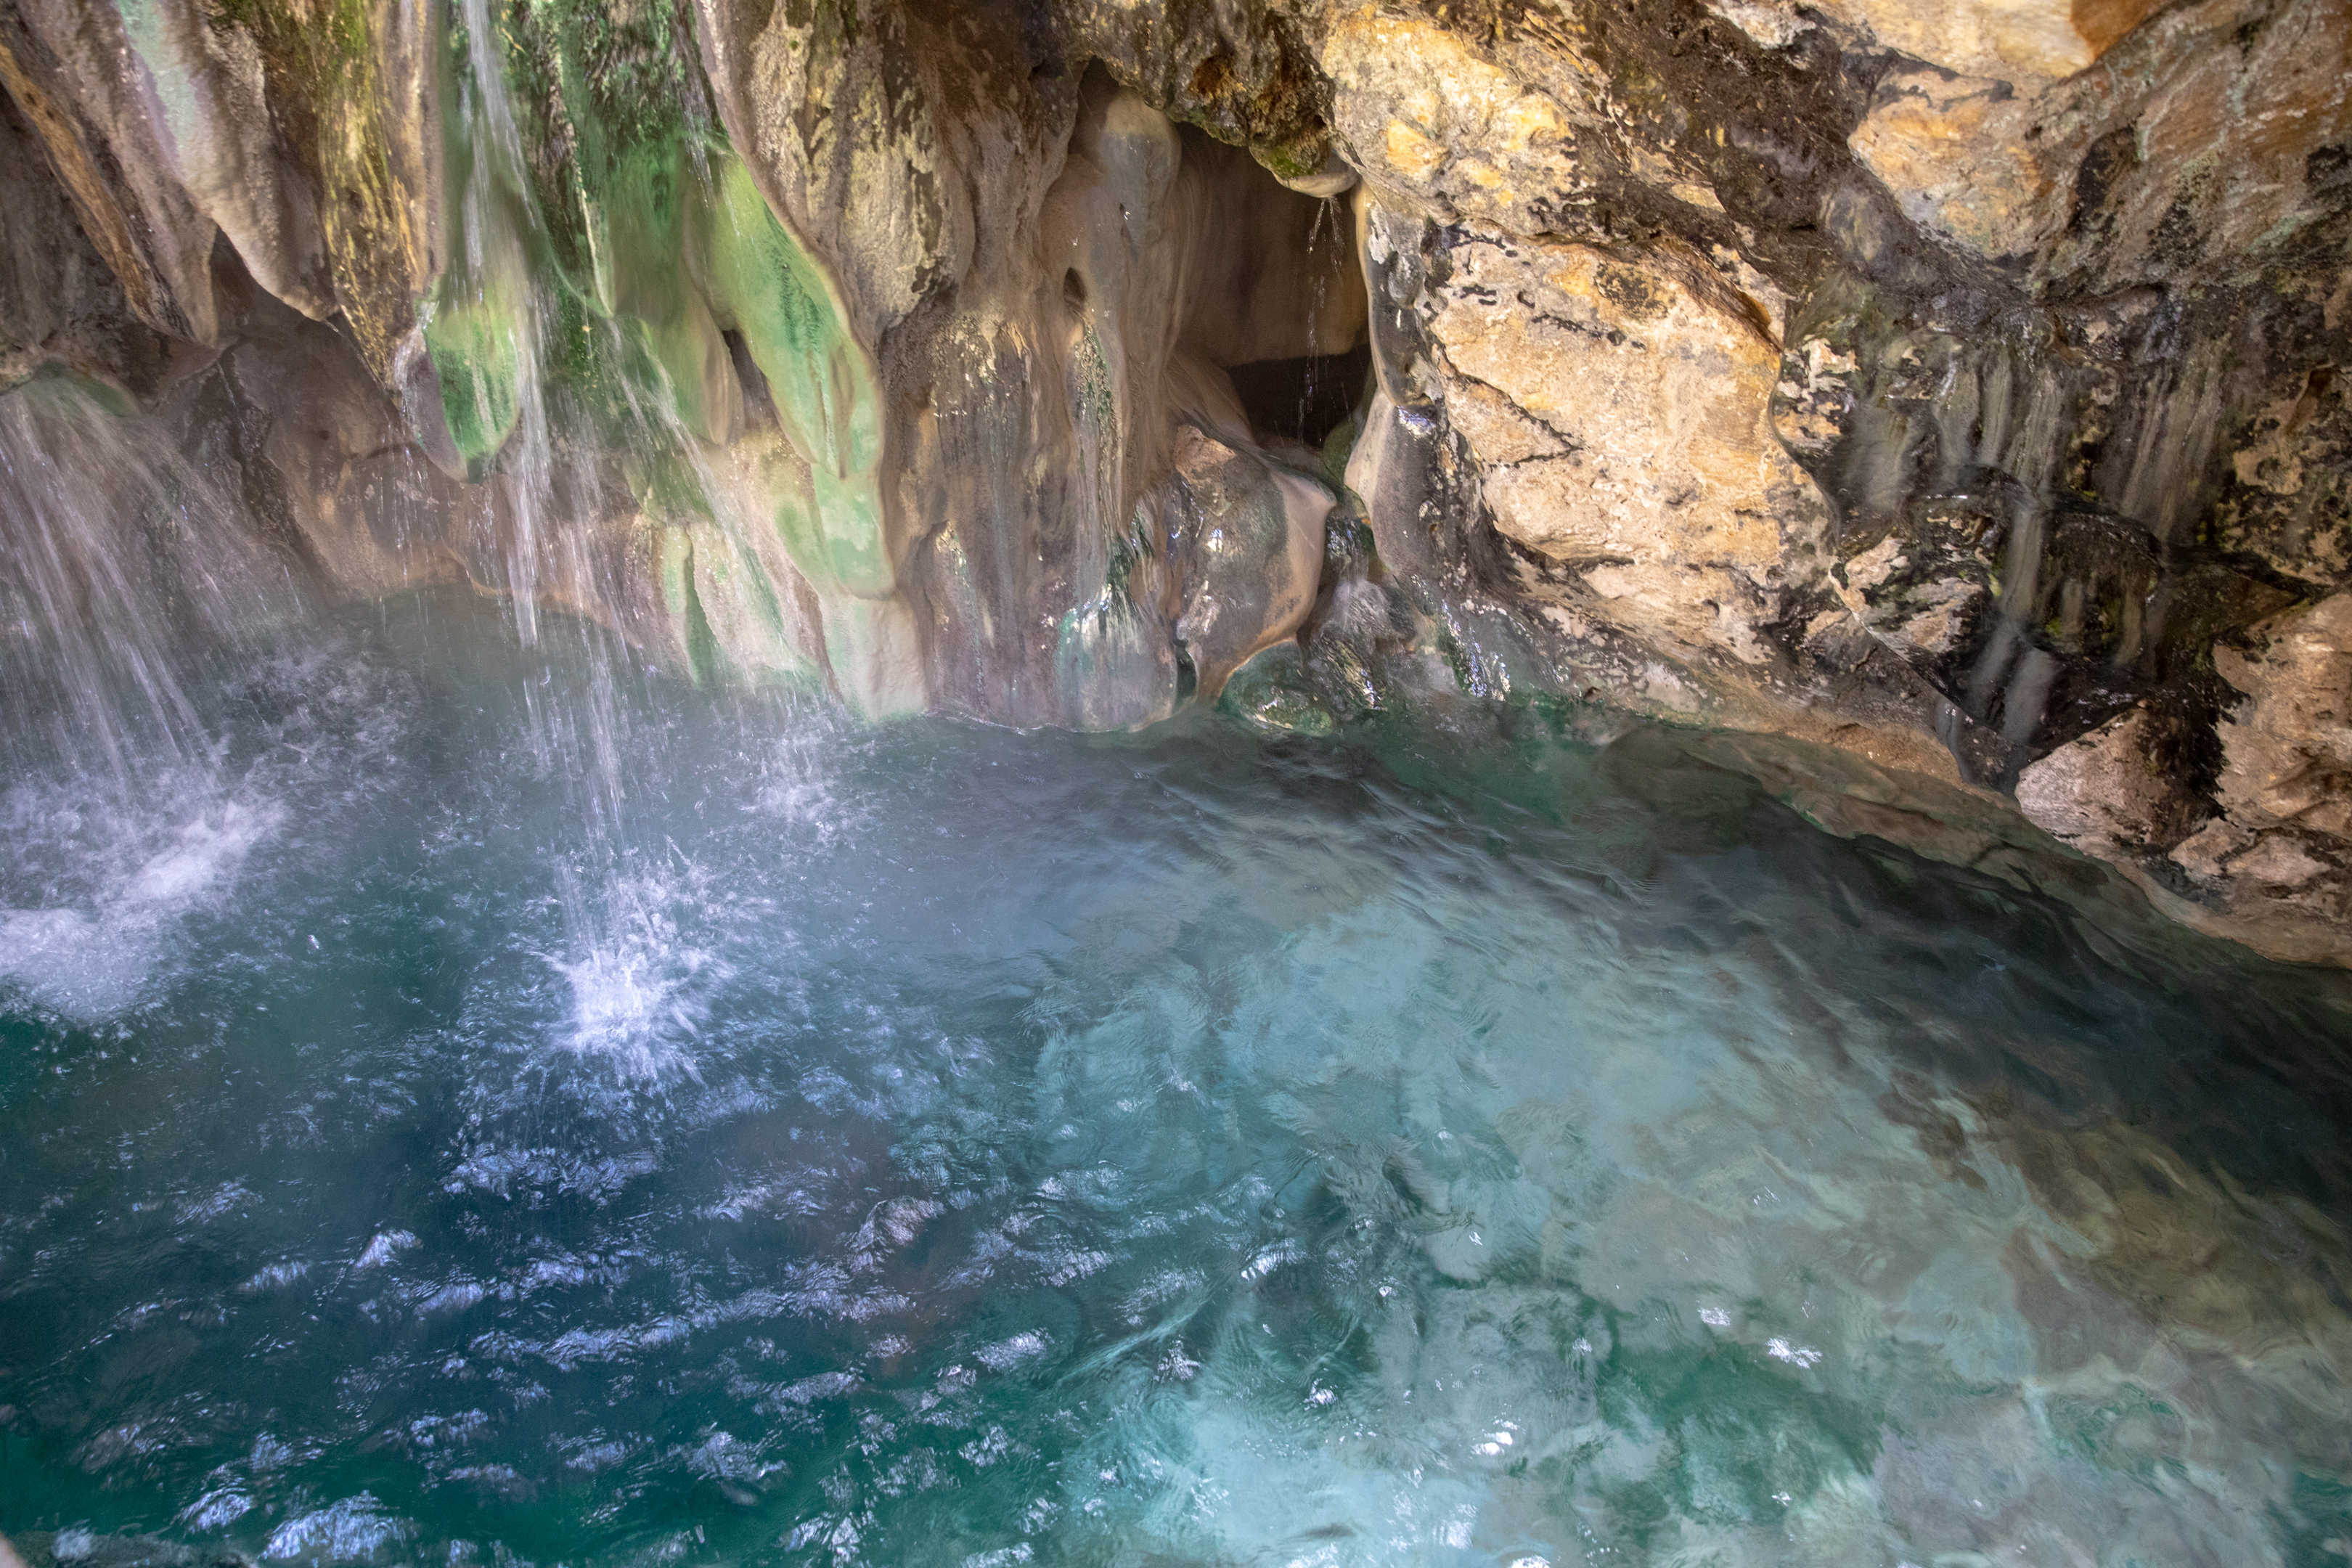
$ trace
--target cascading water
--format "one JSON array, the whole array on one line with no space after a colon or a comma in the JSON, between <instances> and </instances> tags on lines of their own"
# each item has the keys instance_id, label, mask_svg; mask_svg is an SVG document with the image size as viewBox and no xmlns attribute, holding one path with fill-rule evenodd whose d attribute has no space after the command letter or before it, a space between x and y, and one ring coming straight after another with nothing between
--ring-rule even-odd
<instances>
[{"instance_id":1,"label":"cascading water","mask_svg":"<svg viewBox=\"0 0 2352 1568\"><path fill-rule=\"evenodd\" d=\"M1475 472L1411 365L1411 235L1315 205L1264 399L1241 395L1256 328L1166 302L1234 258L1152 252L1137 213L1218 233L1253 167L1092 73L1039 232L1097 247L928 340L931 353L1051 331L1050 380L933 386L920 409L888 403L840 288L662 62L663 8L615 11L594 43L656 88L624 105L584 89L571 12L465 0L452 35L446 267L403 361L437 389L427 440L471 488L442 580L337 605L305 591L299 535L183 454L177 427L57 376L0 398L0 1525L35 1568L79 1563L804 1564L2320 1563L2352 1543L2350 984L2194 936L1956 790L1936 821L1806 748L1657 727L1528 693L1528 645L1471 531L1426 527L1423 505L1478 516ZM987 495L1001 531L925 599L883 504L885 427L968 462L1042 428L1068 463ZM2048 474L2055 395L2005 364L1972 395L1972 461ZM2021 512L1981 700L2039 709L2026 646L2048 482ZM1329 281L1370 278L1381 395L1341 409L1322 394L1363 319ZM908 714L927 689L983 711L1121 726L1103 735ZM1176 637L1229 694L1177 708ZM922 650L969 646L962 686L923 687ZM1021 596L1048 542L1066 601Z\"/></svg>"},{"instance_id":2,"label":"cascading water","mask_svg":"<svg viewBox=\"0 0 2352 1568\"><path fill-rule=\"evenodd\" d=\"M211 747L184 686L195 650L217 650L292 612L298 600L289 565L254 541L237 503L140 422L119 418L90 391L59 380L37 384L0 402L0 508L11 524L0 537L0 611L9 628L0 664L0 723L12 755L94 775L127 795L147 764L178 767L203 763Z\"/></svg>"},{"instance_id":3,"label":"cascading water","mask_svg":"<svg viewBox=\"0 0 2352 1568\"><path fill-rule=\"evenodd\" d=\"M611 615L583 530L562 526L565 517L599 516L606 510L593 463L565 470L547 375L546 333L563 318L556 294L573 286L541 263L549 237L529 180L495 24L487 0L467 0L462 11L469 71L461 89L460 136L470 153L453 203L461 263L444 279L441 315L428 317L424 332L464 339L465 356L451 353L461 417L501 502L488 515L499 536L483 550L523 648L534 648L551 631L574 677L558 689L546 670L521 689L521 717L539 773L573 800L581 828L545 847L563 921L562 946L544 960L572 986L574 1049L608 1051L633 1070L649 1074L660 1060L654 1043L665 1026L671 983L649 948L660 915L656 886L638 868L625 824L625 730L614 698L612 641L581 616ZM590 315L579 325L592 359L619 361L611 321ZM549 616L543 599L571 604L573 616Z\"/></svg>"},{"instance_id":4,"label":"cascading water","mask_svg":"<svg viewBox=\"0 0 2352 1568\"><path fill-rule=\"evenodd\" d=\"M289 563L256 542L239 506L160 439L154 426L108 409L101 392L59 380L37 384L0 401L0 593L5 595L8 634L0 656L0 752L10 763L0 787L0 978L63 1015L100 1019L130 1005L170 950L179 917L233 879L245 857L281 822L285 804L255 779L270 765L236 748L190 695L206 671L248 652L300 608Z\"/></svg>"},{"instance_id":5,"label":"cascading water","mask_svg":"<svg viewBox=\"0 0 2352 1568\"><path fill-rule=\"evenodd\" d=\"M561 944L542 957L572 989L570 1047L646 1079L677 1062L672 1041L695 1027L688 993L706 981L707 954L676 936L676 905L692 874L659 839L645 837L630 809L631 717L616 693L627 653L609 629L631 620L630 589L614 546L579 521L629 514L671 546L697 527L731 543L761 531L713 467L709 437L689 426L698 390L709 426L708 390L681 386L660 351L656 325L625 309L644 288L624 269L646 258L616 252L615 231L647 216L625 211L627 196L580 188L564 221L579 230L574 268L561 265L552 219L535 187L509 79L512 26L485 0L467 0L461 14L467 61L456 134L468 153L451 208L462 265L452 267L421 330L442 372L461 443L498 497L479 556L509 611L519 644L562 663L563 680L543 667L521 687L520 711L538 771L578 816L543 846L563 924ZM688 114L671 147L672 206L717 212L740 246L756 242L723 199L703 141L709 130ZM709 649L688 647L689 667L707 664Z\"/></svg>"}]
</instances>

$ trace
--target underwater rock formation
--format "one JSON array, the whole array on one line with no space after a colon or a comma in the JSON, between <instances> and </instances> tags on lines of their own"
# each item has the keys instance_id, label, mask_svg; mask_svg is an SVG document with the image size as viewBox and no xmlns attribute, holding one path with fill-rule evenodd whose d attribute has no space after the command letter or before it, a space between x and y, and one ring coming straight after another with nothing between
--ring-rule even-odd
<instances>
[{"instance_id":1,"label":"underwater rock formation","mask_svg":"<svg viewBox=\"0 0 2352 1568\"><path fill-rule=\"evenodd\" d=\"M2080 0L2072 9L1995 2L1339 0L806 0L592 7L572 1L0 0L0 386L76 382L86 419L122 419L204 468L308 592L365 596L457 575L512 597L526 637L543 605L593 616L697 679L808 681L873 714L941 709L1020 724L1129 727L1213 700L1264 724L1324 730L1432 684L1825 741L1894 769L1996 793L2188 918L2284 957L2352 961L2352 6L2344 0Z\"/></svg>"}]
</instances>

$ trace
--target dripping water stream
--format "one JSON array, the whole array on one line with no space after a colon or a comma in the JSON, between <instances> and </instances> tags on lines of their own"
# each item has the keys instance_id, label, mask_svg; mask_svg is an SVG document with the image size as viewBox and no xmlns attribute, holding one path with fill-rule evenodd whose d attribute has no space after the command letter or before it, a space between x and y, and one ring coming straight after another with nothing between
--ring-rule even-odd
<instances>
[{"instance_id":1,"label":"dripping water stream","mask_svg":"<svg viewBox=\"0 0 2352 1568\"><path fill-rule=\"evenodd\" d=\"M499 392L512 401L508 431L490 462L498 538L483 555L502 564L497 585L525 657L519 714L540 781L566 805L543 848L562 939L540 956L571 990L571 1048L608 1058L624 1072L649 1078L678 1061L668 1042L696 1026L691 992L709 955L672 941L676 901L693 872L670 844L642 830L632 797L628 754L640 745L620 689L632 676L621 637L597 621L625 597L589 530L565 521L657 509L650 498L617 496L588 415L551 380L551 335L576 316L593 375L619 393L620 445L628 464L670 460L683 465L703 511L725 512L728 502L659 363L632 354L624 322L610 310L614 289L592 203L584 216L590 278L568 279L546 259L552 244L530 180L490 0L465 0L469 70L462 109L471 158L457 207L467 270L445 286L445 298L470 301L506 339L488 358L513 369L509 386L474 375L475 416L484 428L500 425ZM691 137L690 175L711 201L711 173ZM562 311L563 290L602 306Z\"/></svg>"}]
</instances>

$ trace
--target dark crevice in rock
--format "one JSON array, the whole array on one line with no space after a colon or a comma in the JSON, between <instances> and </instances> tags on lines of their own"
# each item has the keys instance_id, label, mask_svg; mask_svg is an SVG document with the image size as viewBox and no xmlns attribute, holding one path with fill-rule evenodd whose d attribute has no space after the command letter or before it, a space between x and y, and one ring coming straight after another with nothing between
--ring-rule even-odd
<instances>
[{"instance_id":1,"label":"dark crevice in rock","mask_svg":"<svg viewBox=\"0 0 2352 1568\"><path fill-rule=\"evenodd\" d=\"M1251 362L1225 368L1253 429L1259 437L1319 449L1339 426L1361 414L1371 380L1371 352L1368 342L1341 353Z\"/></svg>"}]
</instances>

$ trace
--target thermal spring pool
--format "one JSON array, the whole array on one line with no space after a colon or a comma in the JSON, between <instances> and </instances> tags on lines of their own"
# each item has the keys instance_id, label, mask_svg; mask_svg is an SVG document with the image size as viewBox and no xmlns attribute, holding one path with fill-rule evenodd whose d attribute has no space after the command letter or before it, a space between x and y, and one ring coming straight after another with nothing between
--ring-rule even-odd
<instances>
[{"instance_id":1,"label":"thermal spring pool","mask_svg":"<svg viewBox=\"0 0 2352 1568\"><path fill-rule=\"evenodd\" d=\"M723 693L654 675L574 627L520 649L496 609L447 594L395 602L223 662L189 699L203 735L114 771L12 758L0 811L0 1523L29 1562L850 1564L2326 1564L2352 1558L2351 983L2200 938L1814 827L1685 735L1637 727L1600 746L1536 710L1433 705L1324 741L1265 735L1214 712L1108 738L927 720L861 727L816 700Z\"/></svg>"}]
</instances>

